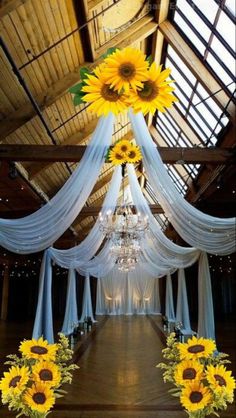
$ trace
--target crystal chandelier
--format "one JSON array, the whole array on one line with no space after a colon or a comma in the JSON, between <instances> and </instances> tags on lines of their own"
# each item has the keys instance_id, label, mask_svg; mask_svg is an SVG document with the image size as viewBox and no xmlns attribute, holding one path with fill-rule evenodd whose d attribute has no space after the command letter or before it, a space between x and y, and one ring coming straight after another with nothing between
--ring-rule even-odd
<instances>
[{"instance_id":1,"label":"crystal chandelier","mask_svg":"<svg viewBox=\"0 0 236 418\"><path fill-rule=\"evenodd\" d=\"M138 257L141 252L141 248L140 243L148 228L148 217L136 212L135 207L129 204L125 203L124 196L124 180L125 166L122 164L122 205L116 207L114 214L110 209L103 216L101 212L99 214L100 229L112 243L110 251L112 255L116 257L116 263L119 270L124 271L129 271L134 269L138 261Z\"/></svg>"}]
</instances>

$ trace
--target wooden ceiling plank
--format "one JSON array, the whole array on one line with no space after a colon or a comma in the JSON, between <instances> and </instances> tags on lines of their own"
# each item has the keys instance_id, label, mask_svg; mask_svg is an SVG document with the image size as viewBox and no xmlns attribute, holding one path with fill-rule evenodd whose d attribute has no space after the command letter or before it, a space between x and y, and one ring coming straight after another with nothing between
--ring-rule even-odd
<instances>
[{"instance_id":1,"label":"wooden ceiling plank","mask_svg":"<svg viewBox=\"0 0 236 418\"><path fill-rule=\"evenodd\" d=\"M218 82L189 46L183 38L178 32L172 24L172 23L167 20L159 25L160 30L168 42L191 71L198 81L202 84L209 94L214 94L214 98L219 105L223 108L227 105L229 101L229 97ZM227 110L230 116L234 119L235 117L235 106L231 105Z\"/></svg>"},{"instance_id":2,"label":"wooden ceiling plank","mask_svg":"<svg viewBox=\"0 0 236 418\"><path fill-rule=\"evenodd\" d=\"M76 162L80 161L87 147L82 145L28 145L6 144L4 145L0 145L0 160L11 161L27 161L60 162ZM229 148L213 148L191 147L159 147L158 149L164 163L175 164L192 164L196 163L209 164L231 164L234 157L234 151Z\"/></svg>"},{"instance_id":3,"label":"wooden ceiling plank","mask_svg":"<svg viewBox=\"0 0 236 418\"><path fill-rule=\"evenodd\" d=\"M36 96L35 99L41 111L52 104L66 93L67 93L69 88L76 84L80 81L80 68L85 66L91 69L95 67L102 62L102 58L100 57L93 63L83 63L83 65L71 72L48 88L47 92ZM136 41L139 41L146 38L156 30L157 24L153 22L151 17L146 16L133 24L123 35L119 34L112 39L112 46L116 46L120 48L126 47ZM29 102L16 111L11 113L8 117L3 119L0 128L0 141L33 118L36 114L30 103ZM104 51L109 47L107 43L104 47Z\"/></svg>"},{"instance_id":4,"label":"wooden ceiling plank","mask_svg":"<svg viewBox=\"0 0 236 418\"><path fill-rule=\"evenodd\" d=\"M154 22L152 16L148 15L140 19L129 27L129 28L121 32L103 45L103 46L96 50L96 58L100 57L103 54L110 48L116 46L120 48L123 48L128 46L135 42L139 42L146 38L157 30L157 23ZM115 38L115 43L113 42Z\"/></svg>"},{"instance_id":5,"label":"wooden ceiling plank","mask_svg":"<svg viewBox=\"0 0 236 418\"><path fill-rule=\"evenodd\" d=\"M28 1L26 0L3 0L1 1L0 14L0 18L2 18L7 14L14 10L21 5L25 4Z\"/></svg>"}]
</instances>

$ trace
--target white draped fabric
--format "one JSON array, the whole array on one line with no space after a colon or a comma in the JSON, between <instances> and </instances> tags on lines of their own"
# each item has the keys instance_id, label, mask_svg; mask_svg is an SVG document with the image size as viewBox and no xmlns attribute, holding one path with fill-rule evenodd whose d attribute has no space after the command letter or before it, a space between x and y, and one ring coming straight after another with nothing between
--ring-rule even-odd
<instances>
[{"instance_id":1,"label":"white draped fabric","mask_svg":"<svg viewBox=\"0 0 236 418\"><path fill-rule=\"evenodd\" d=\"M207 253L202 253L199 259L198 272L198 335L215 340L214 310L213 306L212 291L211 280L209 267Z\"/></svg>"},{"instance_id":2,"label":"white draped fabric","mask_svg":"<svg viewBox=\"0 0 236 418\"><path fill-rule=\"evenodd\" d=\"M158 280L157 280L150 276L140 267L135 270L135 271L127 273L123 273L115 268L106 276L99 279L98 282L97 292L96 315L102 315L106 314L113 315L118 315L123 314L127 315L138 314L160 314L160 304Z\"/></svg>"},{"instance_id":3,"label":"white draped fabric","mask_svg":"<svg viewBox=\"0 0 236 418\"><path fill-rule=\"evenodd\" d=\"M90 278L89 274L87 274L85 279L83 296L82 311L81 317L79 321L80 322L84 322L84 321L86 317L90 317L93 323L96 322L93 315L93 311L92 304L91 295L90 282Z\"/></svg>"},{"instance_id":4,"label":"white draped fabric","mask_svg":"<svg viewBox=\"0 0 236 418\"><path fill-rule=\"evenodd\" d=\"M178 290L177 297L176 318L176 322L178 322L182 323L184 331L191 331L190 319L189 314L189 310L187 293L184 269L179 269L178 272Z\"/></svg>"},{"instance_id":5,"label":"white draped fabric","mask_svg":"<svg viewBox=\"0 0 236 418\"><path fill-rule=\"evenodd\" d=\"M214 254L226 255L234 252L236 248L236 241L235 228L236 218L222 219L205 214L197 209L184 199L182 195L180 194L171 180L148 130L143 114L138 112L135 116L131 110L129 113L135 138L142 151L144 167L149 181L158 198L159 201L170 221L176 230L187 243L201 250Z\"/></svg>"},{"instance_id":6,"label":"white draped fabric","mask_svg":"<svg viewBox=\"0 0 236 418\"><path fill-rule=\"evenodd\" d=\"M51 288L52 282L52 270L50 257L47 251L45 251L42 261L40 272L39 282L39 286L38 301L35 319L33 331L32 338L37 339L42 336L50 343L54 342L53 324L52 311Z\"/></svg>"},{"instance_id":7,"label":"white draped fabric","mask_svg":"<svg viewBox=\"0 0 236 418\"><path fill-rule=\"evenodd\" d=\"M74 269L70 269L68 275L67 295L66 300L66 306L64 319L62 328L61 332L66 335L68 335L72 333L74 329L78 324L77 300L76 283L76 273Z\"/></svg>"},{"instance_id":8,"label":"white draped fabric","mask_svg":"<svg viewBox=\"0 0 236 418\"><path fill-rule=\"evenodd\" d=\"M175 322L175 313L174 309L173 292L171 275L169 274L167 274L166 283L166 288L165 307L165 316L169 319L167 320Z\"/></svg>"},{"instance_id":9,"label":"white draped fabric","mask_svg":"<svg viewBox=\"0 0 236 418\"><path fill-rule=\"evenodd\" d=\"M89 146L88 146L78 167L60 190L50 201L37 211L26 217L14 220L0 219L0 245L13 252L17 252L23 254L37 252L43 250L53 244L65 231L72 223L84 205L99 175L107 149L111 142L114 117L112 113L105 117L101 117L96 128Z\"/></svg>"}]
</instances>

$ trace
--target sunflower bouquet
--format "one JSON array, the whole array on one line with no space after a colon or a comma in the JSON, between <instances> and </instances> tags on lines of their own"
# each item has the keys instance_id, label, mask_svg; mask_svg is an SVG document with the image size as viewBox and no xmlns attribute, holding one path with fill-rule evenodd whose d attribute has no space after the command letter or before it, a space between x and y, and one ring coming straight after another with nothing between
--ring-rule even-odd
<instances>
[{"instance_id":1,"label":"sunflower bouquet","mask_svg":"<svg viewBox=\"0 0 236 418\"><path fill-rule=\"evenodd\" d=\"M151 58L145 56L140 50L130 47L121 50L117 48L110 48L104 58L103 62L92 71L87 68L83 67L80 72L81 82L69 90L74 96L73 98L75 106L85 102L89 103L88 108L99 116L106 115L111 112L116 115L132 107L135 113L141 112L145 115L150 112L153 114L157 110L164 112L166 108L170 107L177 98L172 93L174 89L170 86L173 80L167 80L171 72L169 69L162 70L162 66L157 66L155 62L151 63Z\"/></svg>"},{"instance_id":2,"label":"sunflower bouquet","mask_svg":"<svg viewBox=\"0 0 236 418\"><path fill-rule=\"evenodd\" d=\"M128 140L122 139L124 140L119 140L114 143L108 150L106 156L106 162L110 162L114 165L120 165L128 163L134 163L138 162L142 159L142 155L139 146L134 145Z\"/></svg>"},{"instance_id":3,"label":"sunflower bouquet","mask_svg":"<svg viewBox=\"0 0 236 418\"><path fill-rule=\"evenodd\" d=\"M173 383L176 387L170 390L173 396L179 397L181 404L190 418L203 418L211 414L213 414L219 417L218 411L227 409L227 403L233 403L233 394L235 387L235 380L231 374L231 371L226 370L225 364L231 362L225 358L229 356L224 353L216 353L216 346L214 340L193 337L185 343L180 343L176 341L175 333L171 333L167 339L167 348L162 350L163 356L167 361L167 363L161 363L156 366L164 370L163 376L164 382Z\"/></svg>"},{"instance_id":4,"label":"sunflower bouquet","mask_svg":"<svg viewBox=\"0 0 236 418\"><path fill-rule=\"evenodd\" d=\"M69 349L69 344L68 340L63 334L59 334L59 342L56 344L50 344L42 338L22 341L19 348L21 356L13 355L8 355L9 360L4 363L11 366L8 372L4 372L4 376L0 382L0 389L2 393L2 403L8 405L9 410L17 412L17 418L23 416L34 418L43 418L47 416L55 403L56 398L62 397L66 392L60 388L63 383L71 383L72 379L72 371L79 367L74 364L68 364L71 360L73 352Z\"/></svg>"}]
</instances>

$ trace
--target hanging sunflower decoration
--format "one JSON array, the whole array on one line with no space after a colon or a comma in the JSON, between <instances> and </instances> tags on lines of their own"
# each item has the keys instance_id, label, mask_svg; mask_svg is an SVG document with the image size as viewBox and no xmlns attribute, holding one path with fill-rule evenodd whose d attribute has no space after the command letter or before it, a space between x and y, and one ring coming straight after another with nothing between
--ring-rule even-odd
<instances>
[{"instance_id":1,"label":"hanging sunflower decoration","mask_svg":"<svg viewBox=\"0 0 236 418\"><path fill-rule=\"evenodd\" d=\"M170 84L174 81L167 78L170 76L171 69L162 70L162 66L157 67L156 63L151 63L151 58L146 56L139 50L131 47L127 47L122 50L118 48L110 48L103 57L104 61L93 70L86 67L81 68L80 73L81 82L69 90L73 95L74 106L77 106L89 102L88 109L100 116L107 115L110 111L116 115L125 111L131 106L135 113L140 112L146 114L150 111L153 115L156 110L163 112L174 103L177 99L172 93L174 89Z\"/></svg>"},{"instance_id":2,"label":"hanging sunflower decoration","mask_svg":"<svg viewBox=\"0 0 236 418\"><path fill-rule=\"evenodd\" d=\"M129 163L134 163L138 162L142 159L142 155L139 147L135 145L133 145L130 141L126 140L118 140L114 145L109 148L106 157L106 162L110 162L114 165L119 165Z\"/></svg>"},{"instance_id":3,"label":"hanging sunflower decoration","mask_svg":"<svg viewBox=\"0 0 236 418\"><path fill-rule=\"evenodd\" d=\"M220 353L216 353L216 346L214 341L210 339L192 337L185 343L180 343L176 341L175 334L173 333L167 337L167 347L163 351L163 356L167 361L167 363L161 363L157 366L164 370L163 376L164 382L169 382L174 384L175 388L171 390L172 395L179 397L182 406L190 418L204 418L210 415L214 415L219 416L218 411L227 409L227 403L232 403L234 398L235 380L231 374L231 371L226 370L225 364L230 363L226 358L228 354Z\"/></svg>"},{"instance_id":4,"label":"hanging sunflower decoration","mask_svg":"<svg viewBox=\"0 0 236 418\"><path fill-rule=\"evenodd\" d=\"M63 396L66 392L60 389L63 383L71 383L72 379L72 371L79 367L73 364L68 364L71 360L73 352L69 348L69 344L68 340L63 334L59 334L60 338L58 344L50 344L41 337L37 340L34 339L21 342L19 349L21 356L13 355L8 355L9 360L4 364L10 364L11 366L8 372L4 372L4 375L0 381L0 389L2 393L2 403L8 405L9 410L18 412L17 417L23 415L27 417L38 418L45 418L48 414L54 405L57 397Z\"/></svg>"},{"instance_id":5,"label":"hanging sunflower decoration","mask_svg":"<svg viewBox=\"0 0 236 418\"><path fill-rule=\"evenodd\" d=\"M171 72L170 68L162 71L162 66L157 67L156 63L152 63L150 67L148 72L146 81L144 81L142 88L135 90L131 90L129 95L127 98L127 104L132 107L135 113L141 112L145 115L149 113L154 114L156 110L163 112L165 112L166 108L171 107L173 102L178 101L176 97L172 93L175 89L169 85L174 81L170 80L167 80Z\"/></svg>"}]
</instances>

